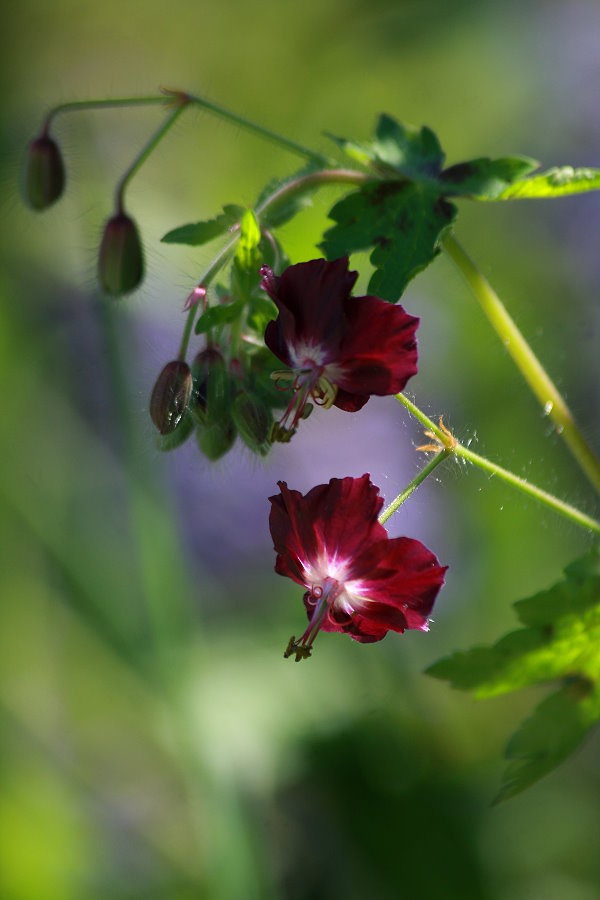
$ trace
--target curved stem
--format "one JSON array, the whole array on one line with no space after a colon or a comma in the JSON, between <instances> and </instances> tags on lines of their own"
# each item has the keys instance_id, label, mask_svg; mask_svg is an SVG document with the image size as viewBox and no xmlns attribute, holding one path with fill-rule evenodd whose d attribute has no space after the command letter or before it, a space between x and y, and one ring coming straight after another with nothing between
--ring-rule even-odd
<instances>
[{"instance_id":1,"label":"curved stem","mask_svg":"<svg viewBox=\"0 0 600 900\"><path fill-rule=\"evenodd\" d=\"M360 184L371 178L365 173L350 169L325 169L301 175L279 186L257 206L255 213L259 216L293 196L315 187L341 183ZM216 275L225 264L233 252L240 235L239 226L235 234L221 250L213 260L198 282L198 286L207 287ZM178 358L184 361L191 335L195 318L197 313L197 306L193 306L189 311L185 326L179 351Z\"/></svg>"},{"instance_id":2,"label":"curved stem","mask_svg":"<svg viewBox=\"0 0 600 900\"><path fill-rule=\"evenodd\" d=\"M434 469L450 455L452 451L448 448L443 448L418 474L407 486L384 510L379 517L378 522L383 525L414 491L431 473Z\"/></svg>"},{"instance_id":3,"label":"curved stem","mask_svg":"<svg viewBox=\"0 0 600 900\"><path fill-rule=\"evenodd\" d=\"M321 165L328 165L333 162L325 156L310 149L296 142L251 121L217 104L202 97L190 94L185 94L188 101L243 128L284 148L311 161L317 162Z\"/></svg>"},{"instance_id":4,"label":"curved stem","mask_svg":"<svg viewBox=\"0 0 600 900\"><path fill-rule=\"evenodd\" d=\"M484 312L543 408L555 424L580 467L596 490L600 494L600 462L590 448L578 427L564 399L535 355L498 296L456 239L451 235L445 238L442 245L461 272L471 288Z\"/></svg>"},{"instance_id":5,"label":"curved stem","mask_svg":"<svg viewBox=\"0 0 600 900\"><path fill-rule=\"evenodd\" d=\"M395 395L396 399L436 437L440 443L440 449L470 462L492 475L497 477L584 528L600 535L600 522L590 517L571 505L566 503L548 492L534 485L525 479L494 463L459 443L450 435L438 427L411 401L401 393Z\"/></svg>"},{"instance_id":6,"label":"curved stem","mask_svg":"<svg viewBox=\"0 0 600 900\"><path fill-rule=\"evenodd\" d=\"M174 124L185 108L186 104L182 101L155 133L135 159L119 181L116 191L115 204L118 212L122 214L123 208L123 200L124 192L129 182L142 165Z\"/></svg>"},{"instance_id":7,"label":"curved stem","mask_svg":"<svg viewBox=\"0 0 600 900\"><path fill-rule=\"evenodd\" d=\"M164 105L170 102L169 98L163 95L159 96L153 95L154 96L121 98L97 100L73 101L60 104L55 107L47 114L42 127L42 133L45 134L48 132L52 119L59 114L66 112L77 111L112 108L121 108L158 105Z\"/></svg>"}]
</instances>

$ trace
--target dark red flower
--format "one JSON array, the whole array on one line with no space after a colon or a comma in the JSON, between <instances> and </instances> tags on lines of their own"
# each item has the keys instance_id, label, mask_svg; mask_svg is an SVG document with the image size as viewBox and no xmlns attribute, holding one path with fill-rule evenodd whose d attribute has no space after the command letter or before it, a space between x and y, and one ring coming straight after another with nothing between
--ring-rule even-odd
<instances>
[{"instance_id":1,"label":"dark red flower","mask_svg":"<svg viewBox=\"0 0 600 900\"><path fill-rule=\"evenodd\" d=\"M319 630L348 633L355 640L366 643L381 640L389 630L402 633L406 629L428 630L428 617L444 580L446 567L440 566L435 555L417 540L404 537L390 539L377 518L384 501L367 473L359 478L330 479L329 484L316 486L304 496L279 482L281 493L271 498L270 529L277 555L275 571L305 587L304 602L310 623L299 641L291 637L285 656L295 653L297 661L310 655L312 644Z\"/></svg>"},{"instance_id":2,"label":"dark red flower","mask_svg":"<svg viewBox=\"0 0 600 900\"><path fill-rule=\"evenodd\" d=\"M266 327L265 344L291 370L273 374L279 384L289 381L295 393L280 423L281 437L294 430L310 397L325 408L334 405L346 411L357 411L368 401L370 395L390 395L403 390L409 378L417 373L417 350L415 334L419 319L407 314L402 307L373 296L350 296L359 273L348 271L348 257L330 262L318 259L288 267L278 278L268 266L261 267L262 287L277 305L279 316Z\"/></svg>"}]
</instances>

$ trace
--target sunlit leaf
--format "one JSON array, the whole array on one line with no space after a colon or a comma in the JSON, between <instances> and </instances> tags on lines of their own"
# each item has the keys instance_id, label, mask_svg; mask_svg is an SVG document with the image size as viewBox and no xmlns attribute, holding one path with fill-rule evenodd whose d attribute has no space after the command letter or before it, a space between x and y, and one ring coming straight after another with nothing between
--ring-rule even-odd
<instances>
[{"instance_id":1,"label":"sunlit leaf","mask_svg":"<svg viewBox=\"0 0 600 900\"><path fill-rule=\"evenodd\" d=\"M471 196L480 199L497 199L508 186L534 171L539 165L536 161L528 158L515 156L495 159L483 158L476 159L454 165L444 170L441 174L439 179L445 195L464 196Z\"/></svg>"},{"instance_id":2,"label":"sunlit leaf","mask_svg":"<svg viewBox=\"0 0 600 900\"><path fill-rule=\"evenodd\" d=\"M434 132L426 126L418 128L400 123L387 114L382 114L378 120L373 148L378 159L405 175L414 178L425 176L434 177L438 175L442 168L445 156L438 139Z\"/></svg>"},{"instance_id":3,"label":"sunlit leaf","mask_svg":"<svg viewBox=\"0 0 600 900\"><path fill-rule=\"evenodd\" d=\"M337 223L325 233L321 247L329 260L357 251L372 248L370 259L376 270L369 283L369 292L393 302L397 302L409 280L429 264L439 251L439 242L451 225L457 210L428 185L402 181L385 181L369 184L345 197L334 206L328 215Z\"/></svg>"},{"instance_id":4,"label":"sunlit leaf","mask_svg":"<svg viewBox=\"0 0 600 900\"><path fill-rule=\"evenodd\" d=\"M517 181L502 191L495 199L499 200L554 197L586 192L600 189L600 169L584 168L572 168L570 165L551 169L544 173Z\"/></svg>"},{"instance_id":5,"label":"sunlit leaf","mask_svg":"<svg viewBox=\"0 0 600 900\"><path fill-rule=\"evenodd\" d=\"M600 551L596 548L565 569L565 578L549 589L515 604L517 614L524 627L507 635L490 647L477 647L469 651L456 653L430 667L429 674L449 681L454 687L472 692L475 697L486 698L526 687L560 680L562 684L558 691L543 701L512 738L507 749L508 765L499 799L511 796L543 776L576 749L590 729L600 718Z\"/></svg>"},{"instance_id":6,"label":"sunlit leaf","mask_svg":"<svg viewBox=\"0 0 600 900\"><path fill-rule=\"evenodd\" d=\"M222 326L233 322L240 317L244 309L244 305L243 301L240 300L224 305L208 307L198 320L195 329L197 334L204 333L213 328Z\"/></svg>"},{"instance_id":7,"label":"sunlit leaf","mask_svg":"<svg viewBox=\"0 0 600 900\"><path fill-rule=\"evenodd\" d=\"M173 229L163 236L162 242L169 243L185 244L195 246L204 244L225 233L238 223L244 212L244 208L233 204L228 204L223 206L223 212L213 219L189 224Z\"/></svg>"}]
</instances>

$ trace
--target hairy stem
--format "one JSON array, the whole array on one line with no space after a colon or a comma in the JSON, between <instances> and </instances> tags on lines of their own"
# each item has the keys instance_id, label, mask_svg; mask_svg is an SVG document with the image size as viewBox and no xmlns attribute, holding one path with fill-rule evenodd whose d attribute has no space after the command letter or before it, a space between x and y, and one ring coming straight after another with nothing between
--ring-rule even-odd
<instances>
[{"instance_id":1,"label":"hairy stem","mask_svg":"<svg viewBox=\"0 0 600 900\"><path fill-rule=\"evenodd\" d=\"M185 108L185 104L181 103L171 114L159 128L137 156L121 178L117 186L115 204L118 212L122 214L123 208L123 199L125 190L129 182L174 124Z\"/></svg>"},{"instance_id":2,"label":"hairy stem","mask_svg":"<svg viewBox=\"0 0 600 900\"><path fill-rule=\"evenodd\" d=\"M448 448L443 448L417 475L407 486L383 511L379 517L378 522L383 525L391 516L429 475L442 462L453 452Z\"/></svg>"},{"instance_id":3,"label":"hairy stem","mask_svg":"<svg viewBox=\"0 0 600 900\"><path fill-rule=\"evenodd\" d=\"M469 449L458 442L447 432L437 426L411 401L401 393L394 396L412 415L432 433L439 442L441 450L467 460L490 474L497 477L584 528L600 535L600 522L588 516L581 511L528 481Z\"/></svg>"},{"instance_id":4,"label":"hairy stem","mask_svg":"<svg viewBox=\"0 0 600 900\"><path fill-rule=\"evenodd\" d=\"M554 423L581 468L596 491L600 494L600 462L590 448L578 427L564 399L535 355L498 296L456 239L450 235L443 240L443 247L459 269L474 293L482 309L545 411Z\"/></svg>"}]
</instances>

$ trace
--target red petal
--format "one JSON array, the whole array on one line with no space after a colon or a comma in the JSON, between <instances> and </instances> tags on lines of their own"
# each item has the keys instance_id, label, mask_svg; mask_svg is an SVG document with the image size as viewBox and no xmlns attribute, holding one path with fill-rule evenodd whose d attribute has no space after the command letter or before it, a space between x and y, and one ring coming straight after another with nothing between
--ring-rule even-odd
<instances>
[{"instance_id":1,"label":"red petal","mask_svg":"<svg viewBox=\"0 0 600 900\"><path fill-rule=\"evenodd\" d=\"M348 393L366 395L384 395L393 394L403 390L409 378L416 374L418 357L415 332L420 320L406 313L403 308L372 296L351 298L345 305L348 327L342 342L338 364L346 369L344 377L339 379L339 387Z\"/></svg>"},{"instance_id":2,"label":"red petal","mask_svg":"<svg viewBox=\"0 0 600 900\"><path fill-rule=\"evenodd\" d=\"M280 311L278 318L268 326L265 335L265 342L271 351L284 361L289 362L282 354L282 348L304 343L325 345L335 350L339 345L345 330L344 307L359 273L348 271L348 257L330 262L320 258L288 267L278 279L263 280L263 284Z\"/></svg>"},{"instance_id":3,"label":"red petal","mask_svg":"<svg viewBox=\"0 0 600 900\"><path fill-rule=\"evenodd\" d=\"M270 528L278 558L275 570L302 584L300 560L309 565L316 565L324 556L333 562L351 564L353 558L367 546L387 540L387 532L376 520L384 501L379 494L379 489L371 483L369 474L365 474L360 478L331 479L328 485L319 485L303 496L299 492L289 490L284 482L280 482L281 494L270 498L272 505L270 520Z\"/></svg>"},{"instance_id":4,"label":"red petal","mask_svg":"<svg viewBox=\"0 0 600 900\"><path fill-rule=\"evenodd\" d=\"M367 548L354 561L351 578L361 580L361 591L368 600L378 602L360 607L360 614L369 618L371 608L384 604L399 609L406 620L406 628L422 628L430 613L438 593L444 582L446 567L442 567L433 553L417 540L403 537L380 542Z\"/></svg>"}]
</instances>

